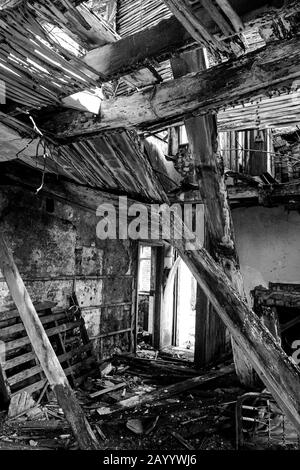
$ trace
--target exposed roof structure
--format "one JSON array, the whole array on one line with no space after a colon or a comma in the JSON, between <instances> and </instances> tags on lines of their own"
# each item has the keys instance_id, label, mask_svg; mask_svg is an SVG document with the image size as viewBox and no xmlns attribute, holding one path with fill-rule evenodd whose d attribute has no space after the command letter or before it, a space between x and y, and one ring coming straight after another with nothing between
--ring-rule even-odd
<instances>
[{"instance_id":1,"label":"exposed roof structure","mask_svg":"<svg viewBox=\"0 0 300 470\"><path fill-rule=\"evenodd\" d=\"M158 93L150 87L174 80L170 60L178 51L206 45L208 49L207 61L213 68L218 62L225 65L229 57L243 57L245 53L261 48L272 39L281 41L293 36L298 9L297 2L289 1L279 8L272 8L265 2L234 2L228 16L224 15L221 1L219 6L209 6L209 2L193 2L193 11L203 28L201 34L193 32L191 37L172 14L172 8L160 0L135 1L123 0L114 9L105 1L76 2L60 1L55 2L26 0L17 2L4 2L0 16L1 35L0 52L0 78L5 84L5 104L1 106L1 139L8 142L10 148L0 160L18 158L39 169L52 172L95 187L114 190L155 200L161 199L163 191L159 190L161 174L154 176L158 186L145 190L144 174L155 174L148 157L144 157L138 145L131 144L139 138L122 131L128 126L120 118L119 125L120 131L112 137L104 129L100 131L103 135L68 144L68 139L58 139L56 131L44 125L46 115L56 123L56 112L73 108L79 117L78 126L85 134L86 116L80 111L87 111L89 116L105 115L104 105L107 99L116 100L129 96L134 100L138 92L147 94L152 101L152 93ZM298 120L298 94L288 95L283 93L283 97L271 99L256 98L252 104L221 110L218 115L220 130L226 130L295 124ZM157 50L154 57L149 50L139 52L140 56L126 68L125 51L129 50L130 42L136 35L137 39L133 44L144 43L151 34L157 36L162 45L152 44ZM159 38L160 29L174 31L174 45L169 36ZM133 155L132 165L124 160L122 146ZM132 170L138 160L141 169ZM178 123L182 118L182 113L178 111ZM150 55L150 59L142 58L145 53ZM111 58L115 53L116 57L115 65ZM160 165L164 173L164 161Z\"/></svg>"}]
</instances>

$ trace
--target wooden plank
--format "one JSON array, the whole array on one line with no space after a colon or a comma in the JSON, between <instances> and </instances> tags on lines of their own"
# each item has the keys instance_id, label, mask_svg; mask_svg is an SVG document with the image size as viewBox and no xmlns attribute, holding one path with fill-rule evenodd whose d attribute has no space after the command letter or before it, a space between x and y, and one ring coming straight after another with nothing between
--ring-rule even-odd
<instances>
[{"instance_id":1,"label":"wooden plank","mask_svg":"<svg viewBox=\"0 0 300 470\"><path fill-rule=\"evenodd\" d=\"M2 358L0 356L0 389L1 405L4 407L9 405L10 399L10 388L7 379L5 371L3 365L1 361Z\"/></svg>"},{"instance_id":2,"label":"wooden plank","mask_svg":"<svg viewBox=\"0 0 300 470\"><path fill-rule=\"evenodd\" d=\"M194 377L178 383L160 389L153 392L135 396L125 399L110 407L102 407L97 409L98 415L109 415L129 409L133 408L137 408L145 404L156 403L162 400L198 387L218 378L234 372L234 368L232 366L228 366L218 371L212 371L200 377Z\"/></svg>"},{"instance_id":3,"label":"wooden plank","mask_svg":"<svg viewBox=\"0 0 300 470\"><path fill-rule=\"evenodd\" d=\"M191 451L195 450L195 448L184 439L179 433L172 431L171 434L172 436L186 448Z\"/></svg>"},{"instance_id":4,"label":"wooden plank","mask_svg":"<svg viewBox=\"0 0 300 470\"><path fill-rule=\"evenodd\" d=\"M47 381L47 379L43 379L33 384L27 386L11 394L12 397L16 395L21 391L26 391L28 394L32 394L37 391L42 390L45 385ZM66 375L67 376L74 372L74 370L78 370L82 367L82 363L77 363L73 368L69 368L64 371ZM91 358L86 362L89 363L95 360ZM80 377L77 379L75 380L80 380Z\"/></svg>"},{"instance_id":5,"label":"wooden plank","mask_svg":"<svg viewBox=\"0 0 300 470\"><path fill-rule=\"evenodd\" d=\"M4 370L8 370L25 363L30 361L35 357L35 353L33 351L16 357L8 360L7 360L4 365ZM85 345L74 350L73 351L74 356L83 352L86 350L90 350L92 347L91 342L89 345Z\"/></svg>"},{"instance_id":6,"label":"wooden plank","mask_svg":"<svg viewBox=\"0 0 300 470\"><path fill-rule=\"evenodd\" d=\"M166 59L175 51L183 50L188 46L198 47L193 39L182 25L178 22L176 18L172 18L162 21L155 26L151 28L143 30L133 35L130 35L121 39L116 42L94 49L86 54L83 59L84 62L95 70L103 75L108 79L118 78L127 74L134 68L140 68L145 60L158 59Z\"/></svg>"},{"instance_id":7,"label":"wooden plank","mask_svg":"<svg viewBox=\"0 0 300 470\"><path fill-rule=\"evenodd\" d=\"M233 9L228 0L216 0L216 2L223 11L227 17L231 22L232 25L237 33L242 31L244 30L244 26L243 22L239 16L234 9Z\"/></svg>"},{"instance_id":8,"label":"wooden plank","mask_svg":"<svg viewBox=\"0 0 300 470\"><path fill-rule=\"evenodd\" d=\"M12 392L12 397L13 397L21 392L19 391L26 391L29 395L34 393L42 389L46 385L47 379L43 379L33 384L27 386L13 393Z\"/></svg>"},{"instance_id":9,"label":"wooden plank","mask_svg":"<svg viewBox=\"0 0 300 470\"><path fill-rule=\"evenodd\" d=\"M49 328L46 332L49 338L50 337L61 332L65 332L80 326L80 322L68 322L70 323L63 324L56 327ZM29 336L26 336L26 337L7 342L5 346L6 347L6 351L8 352L26 345L31 343Z\"/></svg>"},{"instance_id":10,"label":"wooden plank","mask_svg":"<svg viewBox=\"0 0 300 470\"><path fill-rule=\"evenodd\" d=\"M0 10L4 10L17 7L18 6L22 3L22 0L0 0Z\"/></svg>"},{"instance_id":11,"label":"wooden plank","mask_svg":"<svg viewBox=\"0 0 300 470\"><path fill-rule=\"evenodd\" d=\"M40 365L35 366L13 375L8 378L8 381L11 387L12 386L43 371ZM91 345L87 345L63 354L58 356L58 359L61 364L66 361L70 359L74 359L83 352L87 351L91 349ZM4 370L9 370L6 366ZM85 361L80 361L84 364ZM73 364L70 368L72 369Z\"/></svg>"},{"instance_id":12,"label":"wooden plank","mask_svg":"<svg viewBox=\"0 0 300 470\"><path fill-rule=\"evenodd\" d=\"M13 310L9 310L0 312L0 322L10 319L18 318L19 317L19 313L17 309L11 309ZM44 302L38 303L33 303L38 313L42 313L46 310L54 308L56 305L56 303L48 301Z\"/></svg>"},{"instance_id":13,"label":"wooden plank","mask_svg":"<svg viewBox=\"0 0 300 470\"><path fill-rule=\"evenodd\" d=\"M56 395L58 402L62 408L81 449L95 449L99 448L98 443L68 381L39 318L13 259L12 255L9 251L1 231L0 236L0 267L8 285L12 297L19 311L20 315L33 348L47 378L51 387Z\"/></svg>"},{"instance_id":14,"label":"wooden plank","mask_svg":"<svg viewBox=\"0 0 300 470\"><path fill-rule=\"evenodd\" d=\"M122 383L111 387L108 387L93 393L89 395L91 399L92 398L95 398L105 394L108 393L118 390L122 388L126 387L127 384L126 383Z\"/></svg>"},{"instance_id":15,"label":"wooden plank","mask_svg":"<svg viewBox=\"0 0 300 470\"><path fill-rule=\"evenodd\" d=\"M204 47L208 48L212 53L217 52L224 52L228 51L225 45L216 39L205 26L200 16L196 14L193 8L192 3L187 0L163 0L170 10L174 15L182 24L194 39L200 44Z\"/></svg>"},{"instance_id":16,"label":"wooden plank","mask_svg":"<svg viewBox=\"0 0 300 470\"><path fill-rule=\"evenodd\" d=\"M201 4L211 17L218 26L225 36L228 36L234 34L235 30L233 29L231 24L227 21L217 7L212 1L208 0L201 0Z\"/></svg>"},{"instance_id":17,"label":"wooden plank","mask_svg":"<svg viewBox=\"0 0 300 470\"><path fill-rule=\"evenodd\" d=\"M0 337L3 338L9 338L9 336L22 332L25 330L23 323L18 323L16 324L8 327L0 328ZM59 320L67 319L67 315L65 312L60 314L54 315L56 314L47 315L45 316L40 318L42 324L45 325L52 322Z\"/></svg>"},{"instance_id":18,"label":"wooden plank","mask_svg":"<svg viewBox=\"0 0 300 470\"><path fill-rule=\"evenodd\" d=\"M279 41L269 44L264 48L234 60L229 61L202 72L195 73L157 85L150 90L141 91L125 97L120 97L103 101L101 106L100 115L92 115L75 111L66 111L56 114L51 121L50 116L40 116L39 123L44 130L54 132L58 138L67 138L86 135L120 127L130 128L135 127L146 127L154 123L161 123L174 121L180 117L196 112L200 114L226 107L231 103L235 104L268 94L271 89L290 87L300 75L300 37L291 40Z\"/></svg>"}]
</instances>

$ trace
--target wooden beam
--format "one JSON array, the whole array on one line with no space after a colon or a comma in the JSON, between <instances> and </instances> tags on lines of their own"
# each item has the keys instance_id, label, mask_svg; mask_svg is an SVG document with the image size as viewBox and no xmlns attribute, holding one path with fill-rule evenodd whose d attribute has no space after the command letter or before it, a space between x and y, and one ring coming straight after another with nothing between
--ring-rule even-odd
<instances>
[{"instance_id":1,"label":"wooden beam","mask_svg":"<svg viewBox=\"0 0 300 470\"><path fill-rule=\"evenodd\" d=\"M188 0L163 0L170 10L174 15L186 29L195 40L197 42L204 47L208 48L212 52L228 52L226 46L215 38L208 30L205 26L200 16L196 14L191 2Z\"/></svg>"},{"instance_id":2,"label":"wooden beam","mask_svg":"<svg viewBox=\"0 0 300 470\"><path fill-rule=\"evenodd\" d=\"M86 63L108 79L118 78L143 67L146 59L160 62L169 58L175 53L177 54L188 48L197 48L201 45L190 35L186 29L173 15L170 19L163 20L156 25L123 38L113 43L89 51L82 59ZM272 8L271 2L256 1L254 9L252 2L248 2L241 6L239 2L234 8L246 23L251 22L251 27L255 27L256 21L261 29L265 22L270 22L272 18L280 15L285 16L295 11L294 1L288 0L282 9ZM219 27L226 36L233 33L233 29L216 7L210 0L202 0L202 6L199 5L198 14L201 18L205 27L212 35L217 32Z\"/></svg>"},{"instance_id":3,"label":"wooden beam","mask_svg":"<svg viewBox=\"0 0 300 470\"><path fill-rule=\"evenodd\" d=\"M244 30L244 26L243 22L237 13L232 7L228 0L216 0L217 5L219 6L226 16L230 21L233 27L236 32L240 32Z\"/></svg>"},{"instance_id":4,"label":"wooden beam","mask_svg":"<svg viewBox=\"0 0 300 470\"><path fill-rule=\"evenodd\" d=\"M63 410L81 449L86 450L90 450L99 448L97 441L69 383L58 359L54 351L42 324L20 275L17 267L4 239L2 230L0 233L0 267L9 288L12 297L17 307L22 321L35 353L39 361L49 383L56 395L59 404Z\"/></svg>"},{"instance_id":5,"label":"wooden beam","mask_svg":"<svg viewBox=\"0 0 300 470\"><path fill-rule=\"evenodd\" d=\"M45 173L43 189L40 193L41 196L53 198L60 201L77 206L83 210L87 210L95 214L97 208L100 204L107 203L111 204L118 209L119 202L119 195L75 183L70 180L63 177L58 177L49 173ZM35 193L41 182L41 172L19 161L13 161L0 164L0 185L16 185L27 189ZM128 205L138 202L146 203L142 197L140 200L128 197Z\"/></svg>"},{"instance_id":6,"label":"wooden beam","mask_svg":"<svg viewBox=\"0 0 300 470\"><path fill-rule=\"evenodd\" d=\"M106 100L102 101L100 115L92 115L75 111L67 111L54 114L52 120L49 116L39 118L39 127L52 132L59 138L63 138L86 135L120 127L130 128L135 127L144 128L154 123L162 123L178 119L180 116L189 115L195 112L199 114L223 108L232 103L240 103L248 99L267 95L271 90L291 86L300 76L300 36L291 40L274 42L262 49L203 72L190 74L184 77L155 86L150 90L139 92L129 96Z\"/></svg>"},{"instance_id":7,"label":"wooden beam","mask_svg":"<svg viewBox=\"0 0 300 470\"><path fill-rule=\"evenodd\" d=\"M135 34L123 38L115 42L93 50L86 54L83 59L84 62L109 80L114 78L118 78L130 72L134 69L141 68L146 59L150 60L154 59L157 61L167 59L171 54L185 49L188 47L199 47L183 26L178 22L176 18L172 18L159 22L156 26L141 31Z\"/></svg>"}]
</instances>

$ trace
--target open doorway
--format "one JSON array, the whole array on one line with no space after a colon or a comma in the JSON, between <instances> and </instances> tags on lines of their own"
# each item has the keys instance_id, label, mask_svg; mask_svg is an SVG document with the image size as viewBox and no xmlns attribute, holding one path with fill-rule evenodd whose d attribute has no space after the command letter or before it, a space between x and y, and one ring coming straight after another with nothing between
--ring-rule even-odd
<instances>
[{"instance_id":1,"label":"open doorway","mask_svg":"<svg viewBox=\"0 0 300 470\"><path fill-rule=\"evenodd\" d=\"M196 312L197 290L197 282L187 266L181 259L178 266L174 289L174 295L175 299L174 306L173 335L172 345L180 349L189 351L193 353L195 345L195 330Z\"/></svg>"},{"instance_id":2,"label":"open doorway","mask_svg":"<svg viewBox=\"0 0 300 470\"><path fill-rule=\"evenodd\" d=\"M168 259L165 257L165 264L170 266L166 283L164 287L163 305L161 321L161 349L163 353L185 360L194 361L195 337L196 307L197 295L197 282L187 266L174 250L170 249Z\"/></svg>"},{"instance_id":3,"label":"open doorway","mask_svg":"<svg viewBox=\"0 0 300 470\"><path fill-rule=\"evenodd\" d=\"M163 278L163 273L164 245L153 245L141 243L139 247L138 274L137 307L137 350L152 350L159 349L160 340L159 337L161 309L161 302Z\"/></svg>"},{"instance_id":4,"label":"open doorway","mask_svg":"<svg viewBox=\"0 0 300 470\"><path fill-rule=\"evenodd\" d=\"M197 295L197 282L187 266L171 246L165 252L164 264L165 270L165 280L163 294L161 317L160 346L161 354L170 355L177 358L190 361L194 361L196 317Z\"/></svg>"}]
</instances>

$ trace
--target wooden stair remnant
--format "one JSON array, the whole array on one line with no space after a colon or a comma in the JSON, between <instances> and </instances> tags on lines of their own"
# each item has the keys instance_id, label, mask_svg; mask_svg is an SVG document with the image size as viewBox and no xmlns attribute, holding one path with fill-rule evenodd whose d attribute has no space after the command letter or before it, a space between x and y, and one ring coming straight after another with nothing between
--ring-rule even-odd
<instances>
[{"instance_id":1,"label":"wooden stair remnant","mask_svg":"<svg viewBox=\"0 0 300 470\"><path fill-rule=\"evenodd\" d=\"M0 234L0 267L9 288L12 297L16 305L33 349L36 355L46 377L42 386L48 381L50 386L56 395L59 404L63 410L66 418L69 423L81 449L85 450L99 449L99 444L78 402L74 392L70 386L65 373L57 357L43 326L20 275L18 269L8 248L4 239L2 231Z\"/></svg>"}]
</instances>

